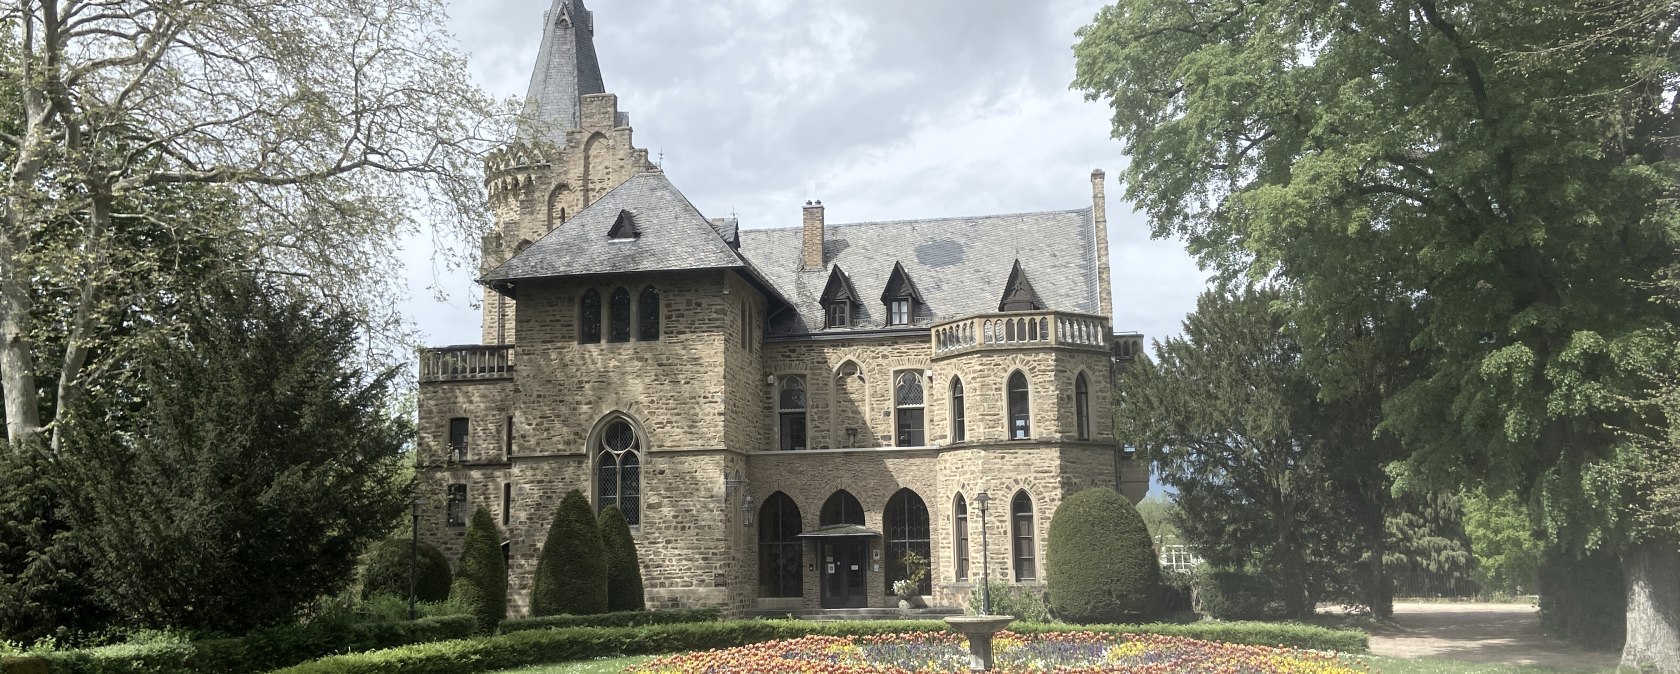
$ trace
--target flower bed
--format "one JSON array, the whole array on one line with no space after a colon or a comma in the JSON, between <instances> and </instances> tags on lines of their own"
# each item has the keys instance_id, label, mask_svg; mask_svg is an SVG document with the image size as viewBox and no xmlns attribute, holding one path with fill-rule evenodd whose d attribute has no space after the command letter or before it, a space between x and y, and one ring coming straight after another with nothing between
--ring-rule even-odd
<instances>
[{"instance_id":1,"label":"flower bed","mask_svg":"<svg viewBox=\"0 0 1680 674\"><path fill-rule=\"evenodd\" d=\"M1011 674L1037 672L1157 674L1204 672L1222 674L1363 674L1370 668L1349 662L1332 653L1216 643L1172 636L1077 632L1023 635L1003 631L994 639L995 672ZM634 674L950 674L968 671L968 651L963 636L950 633L909 633L877 636L835 637L813 636L726 649L681 654L659 658L629 670Z\"/></svg>"}]
</instances>

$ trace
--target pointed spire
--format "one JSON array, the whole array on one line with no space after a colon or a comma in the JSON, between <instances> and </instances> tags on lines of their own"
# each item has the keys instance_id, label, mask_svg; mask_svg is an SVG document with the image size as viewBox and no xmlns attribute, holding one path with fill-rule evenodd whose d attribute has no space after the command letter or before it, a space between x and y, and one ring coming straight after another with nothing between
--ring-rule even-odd
<instances>
[{"instance_id":1,"label":"pointed spire","mask_svg":"<svg viewBox=\"0 0 1680 674\"><path fill-rule=\"evenodd\" d=\"M553 0L553 5L545 15L542 41L525 100L520 137L526 140L543 139L563 146L566 130L578 128L580 117L580 96L605 92L604 85L593 41L593 16L581 0Z\"/></svg>"}]
</instances>

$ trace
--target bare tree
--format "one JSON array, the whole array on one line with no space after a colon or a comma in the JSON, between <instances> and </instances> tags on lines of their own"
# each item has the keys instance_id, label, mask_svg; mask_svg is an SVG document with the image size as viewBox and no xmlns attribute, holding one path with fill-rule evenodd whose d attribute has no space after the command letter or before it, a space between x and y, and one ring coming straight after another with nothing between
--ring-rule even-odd
<instances>
[{"instance_id":1,"label":"bare tree","mask_svg":"<svg viewBox=\"0 0 1680 674\"><path fill-rule=\"evenodd\" d=\"M399 238L428 229L447 243L470 241L485 227L478 156L488 145L501 112L468 78L464 60L441 29L441 0L0 0L0 104L0 333L0 373L9 439L46 436L54 443L77 396L120 367L122 347L107 330L120 312L160 290L148 281L170 257L121 235L125 223L144 223L165 231L196 227L197 234L237 240L253 266L291 276L332 300L359 308L371 329L389 325L391 280ZM213 217L152 209L154 192L193 186L216 193L235 207ZM48 293L64 299L44 328L38 298ZM50 418L42 420L43 395L49 396Z\"/></svg>"}]
</instances>

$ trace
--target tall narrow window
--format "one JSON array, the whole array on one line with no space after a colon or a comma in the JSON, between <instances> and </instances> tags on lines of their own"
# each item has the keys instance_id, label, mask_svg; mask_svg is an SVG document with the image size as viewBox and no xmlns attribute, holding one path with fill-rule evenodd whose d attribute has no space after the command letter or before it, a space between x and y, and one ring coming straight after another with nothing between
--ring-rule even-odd
<instances>
[{"instance_id":1,"label":"tall narrow window","mask_svg":"<svg viewBox=\"0 0 1680 674\"><path fill-rule=\"evenodd\" d=\"M501 515L502 524L507 527L511 522L511 514L512 486L511 482L504 482L502 486Z\"/></svg>"},{"instance_id":2,"label":"tall narrow window","mask_svg":"<svg viewBox=\"0 0 1680 674\"><path fill-rule=\"evenodd\" d=\"M504 432L503 455L504 461L511 460L513 453L514 423L514 417L510 415L506 417L505 421Z\"/></svg>"},{"instance_id":3,"label":"tall narrow window","mask_svg":"<svg viewBox=\"0 0 1680 674\"><path fill-rule=\"evenodd\" d=\"M951 442L963 442L966 438L966 419L964 403L964 393L962 381L958 377L953 377L951 384L950 400L951 408Z\"/></svg>"},{"instance_id":4,"label":"tall narrow window","mask_svg":"<svg viewBox=\"0 0 1680 674\"><path fill-rule=\"evenodd\" d=\"M792 500L780 491L766 499L760 511L759 522L759 598L796 598L804 595L803 579L802 542L797 536L802 532L801 513Z\"/></svg>"},{"instance_id":5,"label":"tall narrow window","mask_svg":"<svg viewBox=\"0 0 1680 674\"><path fill-rule=\"evenodd\" d=\"M449 420L447 444L449 461L453 463L466 462L469 424L468 418L456 417Z\"/></svg>"},{"instance_id":6,"label":"tall narrow window","mask_svg":"<svg viewBox=\"0 0 1680 674\"><path fill-rule=\"evenodd\" d=\"M884 512L887 538L886 542L887 572L885 585L888 596L894 594L892 588L896 581L909 578L915 570L909 558L911 553L920 558L920 564L929 564L931 555L929 516L924 501L909 488L900 490L891 497ZM922 576L918 583L917 595L931 595L931 573Z\"/></svg>"},{"instance_id":7,"label":"tall narrow window","mask_svg":"<svg viewBox=\"0 0 1680 674\"><path fill-rule=\"evenodd\" d=\"M898 298L892 300L889 307L889 325L909 325L911 318L911 304L912 300L908 298Z\"/></svg>"},{"instance_id":8,"label":"tall narrow window","mask_svg":"<svg viewBox=\"0 0 1680 674\"><path fill-rule=\"evenodd\" d=\"M638 301L638 339L642 341L656 341L660 339L662 310L660 291L650 285L641 291Z\"/></svg>"},{"instance_id":9,"label":"tall narrow window","mask_svg":"<svg viewBox=\"0 0 1680 674\"><path fill-rule=\"evenodd\" d=\"M450 484L447 490L447 525L452 526L463 526L467 524L468 515L467 484Z\"/></svg>"},{"instance_id":10,"label":"tall narrow window","mask_svg":"<svg viewBox=\"0 0 1680 674\"><path fill-rule=\"evenodd\" d=\"M781 379L781 389L778 396L778 413L780 444L780 450L802 450L807 448L807 395L804 376L788 376Z\"/></svg>"},{"instance_id":11,"label":"tall narrow window","mask_svg":"<svg viewBox=\"0 0 1680 674\"><path fill-rule=\"evenodd\" d=\"M1014 440L1030 439L1030 415L1028 387L1026 378L1022 372L1017 371L1009 377L1007 387L1007 394L1009 433L1009 438Z\"/></svg>"},{"instance_id":12,"label":"tall narrow window","mask_svg":"<svg viewBox=\"0 0 1680 674\"><path fill-rule=\"evenodd\" d=\"M925 445L924 412L924 393L921 373L917 371L905 371L898 375L895 388L896 422L896 445L902 447L916 447Z\"/></svg>"},{"instance_id":13,"label":"tall narrow window","mask_svg":"<svg viewBox=\"0 0 1680 674\"><path fill-rule=\"evenodd\" d=\"M619 288L614 290L611 296L608 320L609 327L608 342L626 342L630 340L631 332L631 303L629 291L623 288Z\"/></svg>"},{"instance_id":14,"label":"tall narrow window","mask_svg":"<svg viewBox=\"0 0 1680 674\"><path fill-rule=\"evenodd\" d=\"M1025 491L1020 491L1014 496L1011 507L1011 516L1015 581L1036 580L1035 548L1033 506L1032 501Z\"/></svg>"},{"instance_id":15,"label":"tall narrow window","mask_svg":"<svg viewBox=\"0 0 1680 674\"><path fill-rule=\"evenodd\" d=\"M598 511L612 505L617 505L629 525L639 525L640 487L639 441L633 428L624 419L614 419L603 431L597 442L597 505Z\"/></svg>"},{"instance_id":16,"label":"tall narrow window","mask_svg":"<svg viewBox=\"0 0 1680 674\"><path fill-rule=\"evenodd\" d=\"M1076 377L1075 392L1075 404L1077 440L1089 440L1091 436L1090 429L1089 402L1089 394L1088 383L1085 376L1082 372Z\"/></svg>"},{"instance_id":17,"label":"tall narrow window","mask_svg":"<svg viewBox=\"0 0 1680 674\"><path fill-rule=\"evenodd\" d=\"M579 313L579 342L586 344L600 343L602 332L602 309L600 293L594 289L587 290L580 300Z\"/></svg>"},{"instance_id":18,"label":"tall narrow window","mask_svg":"<svg viewBox=\"0 0 1680 674\"><path fill-rule=\"evenodd\" d=\"M968 580L970 563L968 510L965 497L959 492L955 498L953 510L954 514L955 579L960 582Z\"/></svg>"}]
</instances>

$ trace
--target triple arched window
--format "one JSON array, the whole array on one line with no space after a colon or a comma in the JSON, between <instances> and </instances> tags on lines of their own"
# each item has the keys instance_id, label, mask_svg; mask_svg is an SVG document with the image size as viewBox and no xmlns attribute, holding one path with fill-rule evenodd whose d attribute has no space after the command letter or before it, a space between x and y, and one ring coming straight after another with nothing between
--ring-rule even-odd
<instances>
[{"instance_id":1,"label":"triple arched window","mask_svg":"<svg viewBox=\"0 0 1680 674\"><path fill-rule=\"evenodd\" d=\"M611 342L630 342L633 336L638 341L656 341L660 339L662 310L660 290L653 286L647 286L636 296L633 304L630 290L622 287L613 289L608 293L604 312L602 293L596 289L589 289L580 297L578 316L578 342L585 344L596 344L602 341L604 323L606 341Z\"/></svg>"},{"instance_id":2,"label":"triple arched window","mask_svg":"<svg viewBox=\"0 0 1680 674\"><path fill-rule=\"evenodd\" d=\"M615 418L603 428L595 442L596 476L596 499L598 511L610 506L617 506L631 526L639 525L641 484L640 441L637 432L625 419Z\"/></svg>"}]
</instances>

